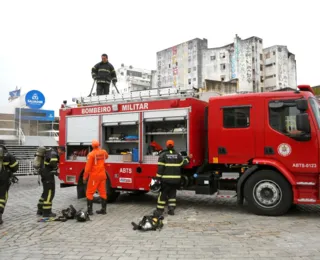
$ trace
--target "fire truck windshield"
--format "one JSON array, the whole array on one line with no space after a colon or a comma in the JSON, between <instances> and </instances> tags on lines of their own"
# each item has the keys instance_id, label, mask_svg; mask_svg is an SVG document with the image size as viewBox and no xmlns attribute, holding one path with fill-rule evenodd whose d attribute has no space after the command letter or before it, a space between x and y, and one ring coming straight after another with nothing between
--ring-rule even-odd
<instances>
[{"instance_id":1,"label":"fire truck windshield","mask_svg":"<svg viewBox=\"0 0 320 260\"><path fill-rule=\"evenodd\" d=\"M309 98L309 101L313 111L315 117L317 121L318 127L319 129L320 127L320 107L318 101L314 98Z\"/></svg>"}]
</instances>

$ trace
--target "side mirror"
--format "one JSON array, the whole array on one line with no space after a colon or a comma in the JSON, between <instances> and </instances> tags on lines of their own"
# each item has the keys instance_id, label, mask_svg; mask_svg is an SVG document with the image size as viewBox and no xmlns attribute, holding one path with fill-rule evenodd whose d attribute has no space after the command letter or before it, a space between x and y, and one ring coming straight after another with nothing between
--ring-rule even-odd
<instances>
[{"instance_id":1,"label":"side mirror","mask_svg":"<svg viewBox=\"0 0 320 260\"><path fill-rule=\"evenodd\" d=\"M296 106L298 110L302 111L306 111L308 108L308 101L305 99L298 99L300 100L296 100Z\"/></svg>"},{"instance_id":2,"label":"side mirror","mask_svg":"<svg viewBox=\"0 0 320 260\"><path fill-rule=\"evenodd\" d=\"M296 120L297 130L300 131L304 132L305 134L309 134L311 132L309 118L307 113L302 113L297 115L296 116Z\"/></svg>"}]
</instances>

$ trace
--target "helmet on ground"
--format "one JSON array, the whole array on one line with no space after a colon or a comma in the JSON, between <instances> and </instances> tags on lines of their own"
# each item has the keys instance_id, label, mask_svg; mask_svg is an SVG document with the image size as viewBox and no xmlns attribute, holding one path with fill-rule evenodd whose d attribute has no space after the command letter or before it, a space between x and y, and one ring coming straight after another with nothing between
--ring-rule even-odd
<instances>
[{"instance_id":1,"label":"helmet on ground","mask_svg":"<svg viewBox=\"0 0 320 260\"><path fill-rule=\"evenodd\" d=\"M85 212L81 210L80 210L76 213L76 217L77 221L82 222L86 222L84 221L90 220L88 212Z\"/></svg>"},{"instance_id":2,"label":"helmet on ground","mask_svg":"<svg viewBox=\"0 0 320 260\"><path fill-rule=\"evenodd\" d=\"M154 179L154 177L151 181L150 186L149 184L150 190L151 192L158 193L160 191L161 187L161 181L157 179Z\"/></svg>"},{"instance_id":3,"label":"helmet on ground","mask_svg":"<svg viewBox=\"0 0 320 260\"><path fill-rule=\"evenodd\" d=\"M92 147L95 148L95 147L99 147L100 144L99 141L94 139L93 141L92 139Z\"/></svg>"},{"instance_id":4,"label":"helmet on ground","mask_svg":"<svg viewBox=\"0 0 320 260\"><path fill-rule=\"evenodd\" d=\"M169 147L174 147L174 141L172 140L167 140L166 145L169 149Z\"/></svg>"}]
</instances>

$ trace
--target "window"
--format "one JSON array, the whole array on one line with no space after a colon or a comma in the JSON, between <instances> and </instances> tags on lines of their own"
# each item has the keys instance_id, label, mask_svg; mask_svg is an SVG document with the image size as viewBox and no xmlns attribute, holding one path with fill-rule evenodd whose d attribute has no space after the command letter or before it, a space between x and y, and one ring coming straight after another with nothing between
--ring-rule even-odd
<instances>
[{"instance_id":1,"label":"window","mask_svg":"<svg viewBox=\"0 0 320 260\"><path fill-rule=\"evenodd\" d=\"M276 53L277 52L273 51L273 55L276 55Z\"/></svg>"},{"instance_id":2,"label":"window","mask_svg":"<svg viewBox=\"0 0 320 260\"><path fill-rule=\"evenodd\" d=\"M318 127L319 129L320 127L320 108L318 103L316 99L314 98L309 98L309 101L313 111L315 117L317 121Z\"/></svg>"},{"instance_id":3,"label":"window","mask_svg":"<svg viewBox=\"0 0 320 260\"><path fill-rule=\"evenodd\" d=\"M169 64L168 67L171 68L171 64Z\"/></svg>"},{"instance_id":4,"label":"window","mask_svg":"<svg viewBox=\"0 0 320 260\"><path fill-rule=\"evenodd\" d=\"M223 111L223 124L224 128L246 128L250 126L250 107L237 107L233 108L224 108Z\"/></svg>"},{"instance_id":5,"label":"window","mask_svg":"<svg viewBox=\"0 0 320 260\"><path fill-rule=\"evenodd\" d=\"M263 60L263 54L260 54L260 60Z\"/></svg>"},{"instance_id":6,"label":"window","mask_svg":"<svg viewBox=\"0 0 320 260\"><path fill-rule=\"evenodd\" d=\"M193 71L196 71L197 69L197 67L193 67Z\"/></svg>"},{"instance_id":7,"label":"window","mask_svg":"<svg viewBox=\"0 0 320 260\"><path fill-rule=\"evenodd\" d=\"M267 64L264 66L269 67L273 66L273 63L269 63L271 64Z\"/></svg>"},{"instance_id":8,"label":"window","mask_svg":"<svg viewBox=\"0 0 320 260\"><path fill-rule=\"evenodd\" d=\"M191 82L191 79L188 79L188 83L190 86Z\"/></svg>"},{"instance_id":9,"label":"window","mask_svg":"<svg viewBox=\"0 0 320 260\"><path fill-rule=\"evenodd\" d=\"M255 59L256 58L252 57L252 63L254 63Z\"/></svg>"},{"instance_id":10,"label":"window","mask_svg":"<svg viewBox=\"0 0 320 260\"><path fill-rule=\"evenodd\" d=\"M176 66L178 66L178 62L176 62Z\"/></svg>"},{"instance_id":11,"label":"window","mask_svg":"<svg viewBox=\"0 0 320 260\"><path fill-rule=\"evenodd\" d=\"M226 66L225 64L220 64L220 70L225 70Z\"/></svg>"},{"instance_id":12,"label":"window","mask_svg":"<svg viewBox=\"0 0 320 260\"><path fill-rule=\"evenodd\" d=\"M269 79L274 77L274 75L268 75L270 76L266 76L265 79Z\"/></svg>"},{"instance_id":13,"label":"window","mask_svg":"<svg viewBox=\"0 0 320 260\"><path fill-rule=\"evenodd\" d=\"M122 77L124 74L124 72L123 72L120 73Z\"/></svg>"},{"instance_id":14,"label":"window","mask_svg":"<svg viewBox=\"0 0 320 260\"><path fill-rule=\"evenodd\" d=\"M223 52L224 53L220 53L220 58L223 58L221 59L225 58L225 53Z\"/></svg>"},{"instance_id":15,"label":"window","mask_svg":"<svg viewBox=\"0 0 320 260\"><path fill-rule=\"evenodd\" d=\"M267 59L270 58L270 52L266 53L268 54L265 54L265 58Z\"/></svg>"},{"instance_id":16,"label":"window","mask_svg":"<svg viewBox=\"0 0 320 260\"><path fill-rule=\"evenodd\" d=\"M215 60L217 58L214 56L210 56L211 61Z\"/></svg>"},{"instance_id":17,"label":"window","mask_svg":"<svg viewBox=\"0 0 320 260\"><path fill-rule=\"evenodd\" d=\"M221 80L221 81L225 81L225 76L220 76Z\"/></svg>"},{"instance_id":18,"label":"window","mask_svg":"<svg viewBox=\"0 0 320 260\"><path fill-rule=\"evenodd\" d=\"M263 83L264 81L263 76L260 77L260 82Z\"/></svg>"},{"instance_id":19,"label":"window","mask_svg":"<svg viewBox=\"0 0 320 260\"><path fill-rule=\"evenodd\" d=\"M296 125L296 115L300 113L300 111L296 108L296 104L295 100L290 99L292 100L281 100L273 101L269 103L269 123L271 127L272 128L277 131L284 134L288 134L292 131L297 130Z\"/></svg>"},{"instance_id":20,"label":"window","mask_svg":"<svg viewBox=\"0 0 320 260\"><path fill-rule=\"evenodd\" d=\"M260 65L260 71L263 71L263 65Z\"/></svg>"},{"instance_id":21,"label":"window","mask_svg":"<svg viewBox=\"0 0 320 260\"><path fill-rule=\"evenodd\" d=\"M198 79L194 78L193 77L193 81L196 81Z\"/></svg>"},{"instance_id":22,"label":"window","mask_svg":"<svg viewBox=\"0 0 320 260\"><path fill-rule=\"evenodd\" d=\"M188 68L188 73L191 73L191 68Z\"/></svg>"}]
</instances>

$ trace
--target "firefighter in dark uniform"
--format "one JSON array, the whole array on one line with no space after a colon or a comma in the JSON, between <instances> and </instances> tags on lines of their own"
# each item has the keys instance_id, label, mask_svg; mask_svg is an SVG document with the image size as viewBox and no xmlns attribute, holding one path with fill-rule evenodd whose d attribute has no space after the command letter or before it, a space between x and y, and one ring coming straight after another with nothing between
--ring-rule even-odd
<instances>
[{"instance_id":1,"label":"firefighter in dark uniform","mask_svg":"<svg viewBox=\"0 0 320 260\"><path fill-rule=\"evenodd\" d=\"M3 145L1 143L0 148L0 226L3 222L2 217L8 198L8 193L13 177L13 173L17 172L19 168L19 164L15 157L7 151L7 148Z\"/></svg>"},{"instance_id":2,"label":"firefighter in dark uniform","mask_svg":"<svg viewBox=\"0 0 320 260\"><path fill-rule=\"evenodd\" d=\"M64 147L60 147L56 150L51 148L52 149L47 149L44 147L39 147L36 154L34 165L35 168L39 170L39 175L41 176L41 180L43 187L43 191L41 196L38 202L38 208L37 215L41 215L44 217L54 217L57 215L52 212L52 202L54 198L55 194L55 175L58 176L58 169L59 157L64 151Z\"/></svg>"},{"instance_id":3,"label":"firefighter in dark uniform","mask_svg":"<svg viewBox=\"0 0 320 260\"><path fill-rule=\"evenodd\" d=\"M94 66L92 69L92 78L96 80L97 84L96 95L108 95L109 93L111 80L115 85L117 81L117 78L116 73L112 64L108 62L108 57L106 54L102 54L101 59L102 57L102 61Z\"/></svg>"},{"instance_id":4,"label":"firefighter in dark uniform","mask_svg":"<svg viewBox=\"0 0 320 260\"><path fill-rule=\"evenodd\" d=\"M161 189L158 198L157 204L157 208L154 213L155 216L159 216L163 214L166 203L168 201L168 215L174 215L174 211L176 207L176 197L177 189L180 188L181 180L181 167L183 167L189 163L188 157L184 159L181 155L174 150L174 141L169 139L166 143L167 149L161 152L158 161L158 171L156 177L161 180Z\"/></svg>"}]
</instances>

